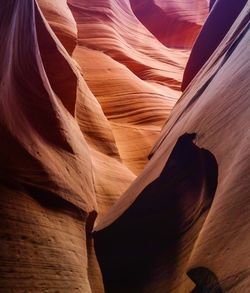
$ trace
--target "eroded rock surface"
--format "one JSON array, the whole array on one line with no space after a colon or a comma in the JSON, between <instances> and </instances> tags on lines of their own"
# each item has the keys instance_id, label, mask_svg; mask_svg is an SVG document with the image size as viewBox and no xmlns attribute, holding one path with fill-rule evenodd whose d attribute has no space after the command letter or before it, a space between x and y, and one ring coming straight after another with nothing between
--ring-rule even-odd
<instances>
[{"instance_id":1,"label":"eroded rock surface","mask_svg":"<svg viewBox=\"0 0 250 293\"><path fill-rule=\"evenodd\" d=\"M250 35L249 24L250 16L249 3L243 9L227 34L207 63L200 71L173 109L171 116L161 132L161 136L151 153L151 158L145 169L96 227L96 250L103 272L105 285L111 292L122 290L127 270L119 269L127 264L128 255L143 256L145 263L144 277L140 275L140 270L131 277L132 282L126 290L133 292L133 287L138 292L247 292L250 284L250 255L248 247L250 234L249 217L249 194L250 190L249 177L249 119L250 115L249 92L249 45ZM175 172L171 171L158 192L151 191L149 201L147 191L159 182L175 151L174 147L178 140L184 133L196 133L195 144L209 151L214 157L218 165L218 182L214 197L203 213L199 213L201 201L199 197L195 197L196 192L191 192L192 201L179 193L172 197L171 188L181 189L181 179L175 181ZM113 231L115 235L120 224L123 228L126 241L135 242L135 250L130 250L130 246L116 245L111 252L106 243L107 238L112 243L113 237L108 238ZM178 221L186 220L195 215L197 221L191 221L190 227L179 236L173 237L171 225L178 226L172 213L178 205L175 215ZM146 234L143 222L149 227L147 233L149 239L145 238L146 244L136 245ZM191 179L197 160L191 160L188 179ZM140 204L144 207L137 210L140 219L135 220L134 210ZM179 157L190 156L187 146ZM105 257L115 258L119 255L119 261L109 262ZM159 247L163 243L163 257L159 257ZM152 252L143 254L151 242ZM162 223L161 214L171 218ZM162 228L154 237L150 237L157 230L156 226ZM164 199L160 205L157 199L161 194ZM133 231L135 221L138 225L137 234ZM147 262L151 262L149 268L154 270L148 273ZM185 209L185 203L192 203L189 209ZM178 159L170 165L178 167ZM193 190L186 184L184 190ZM189 280L193 280L196 285L195 289ZM117 269L115 274L110 274L112 269ZM120 241L115 236L113 241ZM169 205L164 207L165 200ZM146 208L148 213L142 214ZM179 164L186 162L182 159ZM180 226L176 231L181 232Z\"/></svg>"},{"instance_id":2,"label":"eroded rock surface","mask_svg":"<svg viewBox=\"0 0 250 293\"><path fill-rule=\"evenodd\" d=\"M197 292L214 287L227 292L246 292L249 287L249 164L249 28L249 3L243 10L222 42L218 45L208 63L200 71L179 101L182 77L193 40L204 20L205 14L197 13L197 19L190 18L193 25L188 26L189 37L182 40L184 50L164 46L136 17L128 0L111 1L49 0L9 0L0 4L0 190L1 197L0 204L1 221L0 228L0 292L62 292L66 293L81 292L112 292ZM180 12L171 23L179 29L184 16ZM95 254L92 231L94 225L99 265ZM169 9L160 1L154 1L167 15ZM179 3L176 10L184 11L186 5ZM148 153L158 138L148 163ZM145 253L149 256L142 265L141 260ZM170 40L178 42L173 33ZM161 133L161 127L168 120Z\"/></svg>"},{"instance_id":3,"label":"eroded rock surface","mask_svg":"<svg viewBox=\"0 0 250 293\"><path fill-rule=\"evenodd\" d=\"M151 32L165 45L169 47L178 48L191 49L201 29L208 14L209 5L207 0L185 1L175 1L153 0L143 0L141 1L131 0L131 5L137 17L148 29Z\"/></svg>"}]
</instances>

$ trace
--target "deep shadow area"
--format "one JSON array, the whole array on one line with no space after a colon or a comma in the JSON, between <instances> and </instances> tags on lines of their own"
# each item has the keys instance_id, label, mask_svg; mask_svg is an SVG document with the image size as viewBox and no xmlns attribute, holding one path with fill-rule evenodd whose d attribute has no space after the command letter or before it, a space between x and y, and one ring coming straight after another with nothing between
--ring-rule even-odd
<instances>
[{"instance_id":1,"label":"deep shadow area","mask_svg":"<svg viewBox=\"0 0 250 293\"><path fill-rule=\"evenodd\" d=\"M184 73L182 84L182 91L184 91L195 76L210 57L219 45L228 32L230 28L243 9L247 2L247 0L218 0L216 1L212 0L210 4L210 9L212 9L197 39L194 45L187 64Z\"/></svg>"},{"instance_id":2,"label":"deep shadow area","mask_svg":"<svg viewBox=\"0 0 250 293\"><path fill-rule=\"evenodd\" d=\"M187 274L196 284L196 287L190 292L193 293L223 293L218 280L216 276L212 271L207 268L203 267L198 267L190 270Z\"/></svg>"},{"instance_id":3,"label":"deep shadow area","mask_svg":"<svg viewBox=\"0 0 250 293\"><path fill-rule=\"evenodd\" d=\"M217 187L218 167L215 157L208 150L198 147L193 141L197 134L184 134L178 140L159 177L147 186L145 188L130 207L114 222L103 230L96 232L94 236L96 253L103 275L106 292L141 292L144 286L150 279L159 261L169 254L169 260L166 260L166 266L172 267L178 254L177 249L179 240L192 225L197 221L204 211L208 209L212 202Z\"/></svg>"},{"instance_id":4,"label":"deep shadow area","mask_svg":"<svg viewBox=\"0 0 250 293\"><path fill-rule=\"evenodd\" d=\"M210 0L209 5L209 9L211 10L216 2L216 0Z\"/></svg>"}]
</instances>

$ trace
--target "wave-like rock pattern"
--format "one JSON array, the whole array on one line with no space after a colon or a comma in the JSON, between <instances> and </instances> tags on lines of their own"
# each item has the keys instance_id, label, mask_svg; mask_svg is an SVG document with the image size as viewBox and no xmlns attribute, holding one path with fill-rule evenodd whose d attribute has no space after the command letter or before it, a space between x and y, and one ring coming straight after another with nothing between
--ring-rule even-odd
<instances>
[{"instance_id":1,"label":"wave-like rock pattern","mask_svg":"<svg viewBox=\"0 0 250 293\"><path fill-rule=\"evenodd\" d=\"M222 42L175 106L168 122L162 131L161 136L151 153L151 159L142 173L100 222L96 229L95 242L97 255L103 272L105 286L109 292L248 292L250 284L250 254L248 249L250 240L249 207L250 180L249 174L249 119L250 115L249 82L250 65L249 61L250 47L250 8L248 2ZM198 148L196 156L191 140ZM218 168L218 179L216 179L216 164ZM123 240L120 244L117 236L120 236ZM111 249L109 242L115 244ZM134 266L141 269L133 271ZM132 239L136 245L131 245ZM131 263L131 270L127 269ZM123 284L127 284L126 291ZM142 266L138 260L143 261ZM144 238L144 243L140 242Z\"/></svg>"},{"instance_id":2,"label":"wave-like rock pattern","mask_svg":"<svg viewBox=\"0 0 250 293\"><path fill-rule=\"evenodd\" d=\"M72 53L76 45L77 41L77 26L74 18L67 4L67 0L59 1L61 0L50 1L38 0L39 6L45 14L46 18L54 32L55 32L57 36L62 43L64 47L70 55Z\"/></svg>"},{"instance_id":3,"label":"wave-like rock pattern","mask_svg":"<svg viewBox=\"0 0 250 293\"><path fill-rule=\"evenodd\" d=\"M1 185L1 253L0 258L1 262L0 287L5 292L46 292L102 292L102 283L91 241L90 232L97 212L102 215L124 191L134 178L133 174L122 164L109 123L96 99L80 74L79 67L64 48L51 29L35 1L9 1L0 6L1 30L0 66L1 94L0 120L1 150L0 162L2 167L0 173ZM74 38L69 42L66 38L66 44L73 47ZM47 6L41 5L47 17ZM55 22L56 27L63 28Z\"/></svg>"},{"instance_id":4,"label":"wave-like rock pattern","mask_svg":"<svg viewBox=\"0 0 250 293\"><path fill-rule=\"evenodd\" d=\"M168 47L191 49L197 37L208 14L208 0L182 1L175 1L153 0L145 0L139 1L135 0L131 0L131 5L134 12L137 17L149 30L153 34L165 45Z\"/></svg>"},{"instance_id":5,"label":"wave-like rock pattern","mask_svg":"<svg viewBox=\"0 0 250 293\"><path fill-rule=\"evenodd\" d=\"M92 1L90 6L89 1L69 0L69 6L76 20L78 29L78 44L73 55L81 67L83 76L91 90L99 101L106 116L110 122L120 155L123 161L134 173L138 174L143 168L147 159L147 155L159 132L180 94L180 87L183 69L189 51L172 50L165 47L142 25L134 15L128 0L110 1L111 0Z\"/></svg>"},{"instance_id":6,"label":"wave-like rock pattern","mask_svg":"<svg viewBox=\"0 0 250 293\"><path fill-rule=\"evenodd\" d=\"M30 1L12 0L0 5L0 16L1 46L0 50L1 110L0 130L1 140L1 212L3 216L1 223L1 270L0 287L6 292L39 292L56 290L60 292L103 292L103 284L93 248L90 232L97 214L102 215L119 198L135 177L123 162L136 173L143 168L150 148L158 135L162 124L179 96L182 72L189 52L167 50L142 26L133 14L128 2L121 2L114 6L108 1L95 3L93 12L88 3L79 2L88 9L80 7L75 12L76 1L70 3L71 12L66 1ZM91 37L91 31L87 31L89 18L93 18L92 33L96 25L96 32L103 26L102 35L110 27L112 32L106 36L105 53L101 41L97 47L92 48L98 40ZM116 13L126 14L119 28ZM83 40L84 29L90 36L88 41ZM100 13L105 5L109 7L100 18ZM129 19L129 32L123 29ZM113 19L107 20L112 13Z\"/></svg>"},{"instance_id":7,"label":"wave-like rock pattern","mask_svg":"<svg viewBox=\"0 0 250 293\"><path fill-rule=\"evenodd\" d=\"M177 104L152 153L152 157L145 169L128 190L124 192L144 166L148 152L179 96L182 74L189 52L165 47L136 19L128 0L111 1L49 0L10 0L0 4L0 164L1 221L0 228L0 292L104 292L104 287L111 292L183 292L192 290L195 282L198 290L218 290L246 292L249 285L248 221L249 167L248 136L249 107L248 96L249 54L249 4L244 10L225 39ZM103 281L94 250L92 230L96 220L95 245L103 275ZM236 134L232 129L241 129ZM113 206L122 194L122 198Z\"/></svg>"}]
</instances>

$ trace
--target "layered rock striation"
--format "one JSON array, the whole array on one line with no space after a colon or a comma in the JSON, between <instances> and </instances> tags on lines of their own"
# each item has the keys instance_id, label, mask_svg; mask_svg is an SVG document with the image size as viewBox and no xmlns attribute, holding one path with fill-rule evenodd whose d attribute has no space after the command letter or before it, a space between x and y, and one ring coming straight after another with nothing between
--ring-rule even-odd
<instances>
[{"instance_id":1,"label":"layered rock striation","mask_svg":"<svg viewBox=\"0 0 250 293\"><path fill-rule=\"evenodd\" d=\"M191 49L197 37L208 14L209 5L207 0L185 1L175 1L153 0L143 0L141 1L131 0L131 5L134 12L137 17L147 28L153 34L165 45L168 47L176 48Z\"/></svg>"},{"instance_id":2,"label":"layered rock striation","mask_svg":"<svg viewBox=\"0 0 250 293\"><path fill-rule=\"evenodd\" d=\"M220 292L246 292L249 287L249 253L247 248L249 240L249 113L249 4L239 4L221 30L220 37L203 53L207 62L203 68L196 53L209 29L209 22L204 28L195 46L186 73L193 65L195 74L186 74L184 84L190 84L180 99L182 76L192 44L204 20L208 5L203 0L189 6L188 10L197 7L197 16L184 14L187 5L182 2L165 4L161 1L147 1L161 9L166 17L162 19L178 30L182 29L189 37L180 39L173 30L165 46L156 38L158 33L144 26L137 13L142 12L145 3L138 7L133 0L103 1L67 0L9 0L0 4L0 173L0 211L1 215L0 234L0 292L7 292L149 292L185 292L201 290ZM208 20L213 19L223 1L216 1ZM155 142L149 161L147 157ZM170 14L176 11L175 20Z\"/></svg>"},{"instance_id":3,"label":"layered rock striation","mask_svg":"<svg viewBox=\"0 0 250 293\"><path fill-rule=\"evenodd\" d=\"M249 273L250 254L248 248L250 234L249 217L249 194L250 190L249 179L249 119L250 115L249 94L249 45L250 32L249 27L250 13L248 2L243 8L223 40L218 46L206 64L195 77L174 108L170 118L162 130L160 138L152 150L150 161L140 175L96 227L95 241L96 251L103 274L106 292L242 292L247 292L250 284Z\"/></svg>"}]
</instances>

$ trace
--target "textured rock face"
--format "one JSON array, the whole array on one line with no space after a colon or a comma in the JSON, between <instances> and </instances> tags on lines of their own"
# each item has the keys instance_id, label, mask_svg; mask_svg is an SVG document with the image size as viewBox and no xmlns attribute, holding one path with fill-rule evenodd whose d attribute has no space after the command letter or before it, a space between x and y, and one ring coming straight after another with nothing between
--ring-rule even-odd
<instances>
[{"instance_id":1,"label":"textured rock face","mask_svg":"<svg viewBox=\"0 0 250 293\"><path fill-rule=\"evenodd\" d=\"M129 279L128 286L124 292L190 292L192 287L191 278L197 286L192 292L248 292L250 283L249 273L250 256L248 245L250 239L249 210L249 194L250 190L249 177L249 119L250 115L249 94L249 43L250 39L249 20L249 4L247 4L220 45L175 106L168 122L163 129L159 140L151 152L151 159L142 173L103 219L96 228L95 242L97 255L103 271L104 282L108 292L122 292L124 284ZM196 133L195 144L209 151L217 164L203 161L202 168L198 173L202 177L203 187L199 189L199 181L198 176L192 181L199 159L190 151L190 142L178 153L179 139L186 133ZM213 198L213 189L209 188L208 179L215 184L216 164L218 165L218 179L216 191ZM130 264L140 268L136 271L124 269ZM145 262L141 267L137 257ZM118 245L119 237L123 237L123 242ZM109 244L115 242L112 251ZM182 191L191 191L190 195ZM143 238L146 244L140 242ZM176 180L177 173L180 177ZM111 263L107 258L112 259Z\"/></svg>"},{"instance_id":2,"label":"textured rock face","mask_svg":"<svg viewBox=\"0 0 250 293\"><path fill-rule=\"evenodd\" d=\"M36 3L32 1L8 1L1 5L1 61L0 65L1 87L1 123L0 127L1 143L1 209L1 270L0 287L3 292L75 292L80 291L91 292L87 257L88 237L85 230L87 216L97 209L94 187L90 149L73 116L74 112L72 105L76 100L75 92L70 93L68 90L77 78L69 62L67 53L59 42L55 40ZM56 85L63 75L53 76L54 65L49 62L54 57L65 71L65 93ZM45 41L50 54L45 56L42 45Z\"/></svg>"},{"instance_id":3,"label":"textured rock face","mask_svg":"<svg viewBox=\"0 0 250 293\"><path fill-rule=\"evenodd\" d=\"M149 151L159 132L162 125L179 96L182 72L189 53L166 49L142 26L133 14L128 2L119 2L115 5L108 1L92 3L81 1L31 1L11 0L0 5L0 56L1 104L0 111L1 163L0 178L1 200L1 255L0 291L9 292L103 292L102 278L97 264L90 234L96 214L101 215L113 204L136 177L126 166L136 173L143 168ZM123 29L129 20L129 32Z\"/></svg>"},{"instance_id":4,"label":"textured rock face","mask_svg":"<svg viewBox=\"0 0 250 293\"><path fill-rule=\"evenodd\" d=\"M53 33L36 2L30 1L9 1L0 6L1 24L0 74L1 78L1 124L0 128L1 140L1 212L3 216L1 223L1 247L6 247L1 252L2 269L0 287L6 292L38 292L59 290L59 292L89 292L93 289L102 291L102 284L92 249L89 235L85 230L85 225L90 231L97 210L101 214L115 201L135 177L121 162L110 126L99 104L84 81L76 64ZM43 14L47 16L47 5ZM15 229L19 231L16 236Z\"/></svg>"},{"instance_id":5,"label":"textured rock face","mask_svg":"<svg viewBox=\"0 0 250 293\"><path fill-rule=\"evenodd\" d=\"M131 0L131 5L137 17L163 44L169 47L191 49L198 34L207 16L209 7L207 0L185 1L175 1L153 0L143 0L141 1Z\"/></svg>"},{"instance_id":6,"label":"textured rock face","mask_svg":"<svg viewBox=\"0 0 250 293\"><path fill-rule=\"evenodd\" d=\"M89 6L89 1L70 0L68 2L78 26L78 45L73 55L81 67L82 73L88 85L100 103L104 113L110 123L122 161L137 175L144 166L147 159L147 155L161 128L163 123L169 115L172 108L178 98L183 69L189 52L169 49L160 44L145 28L138 20L133 13L128 0L111 1L107 0L103 1L95 0Z\"/></svg>"},{"instance_id":7,"label":"textured rock face","mask_svg":"<svg viewBox=\"0 0 250 293\"><path fill-rule=\"evenodd\" d=\"M194 290L244 292L249 288L249 177L249 139L248 134L249 116L249 29L249 6L245 7L225 39L179 101L169 119L170 112L180 96L180 86L189 51L164 47L137 19L128 0L110 1L60 0L9 0L0 4L0 208L1 217L0 230L0 292L66 292L104 292L104 286L108 292L189 292L197 285ZM162 1L154 1L167 16L169 7L183 12L186 6L164 6ZM191 46L191 40L198 30L196 26L187 25L187 31L192 33L188 39L182 41L187 48ZM151 154L152 158L138 178L134 181L145 165L149 151L157 138L159 139ZM176 27L183 27L183 13L176 15ZM99 262L98 266L94 248L92 231L95 220L95 246ZM197 17L190 22L201 24L204 18L199 12ZM160 134L165 119L169 120ZM171 40L177 42L172 33Z\"/></svg>"},{"instance_id":8,"label":"textured rock face","mask_svg":"<svg viewBox=\"0 0 250 293\"><path fill-rule=\"evenodd\" d=\"M67 0L57 0L53 1L45 0L38 0L39 5L44 13L47 20L50 24L51 27L56 34L59 39L62 43L64 47L70 55L72 53L75 47L77 40L77 26L72 14L67 4Z\"/></svg>"}]
</instances>

